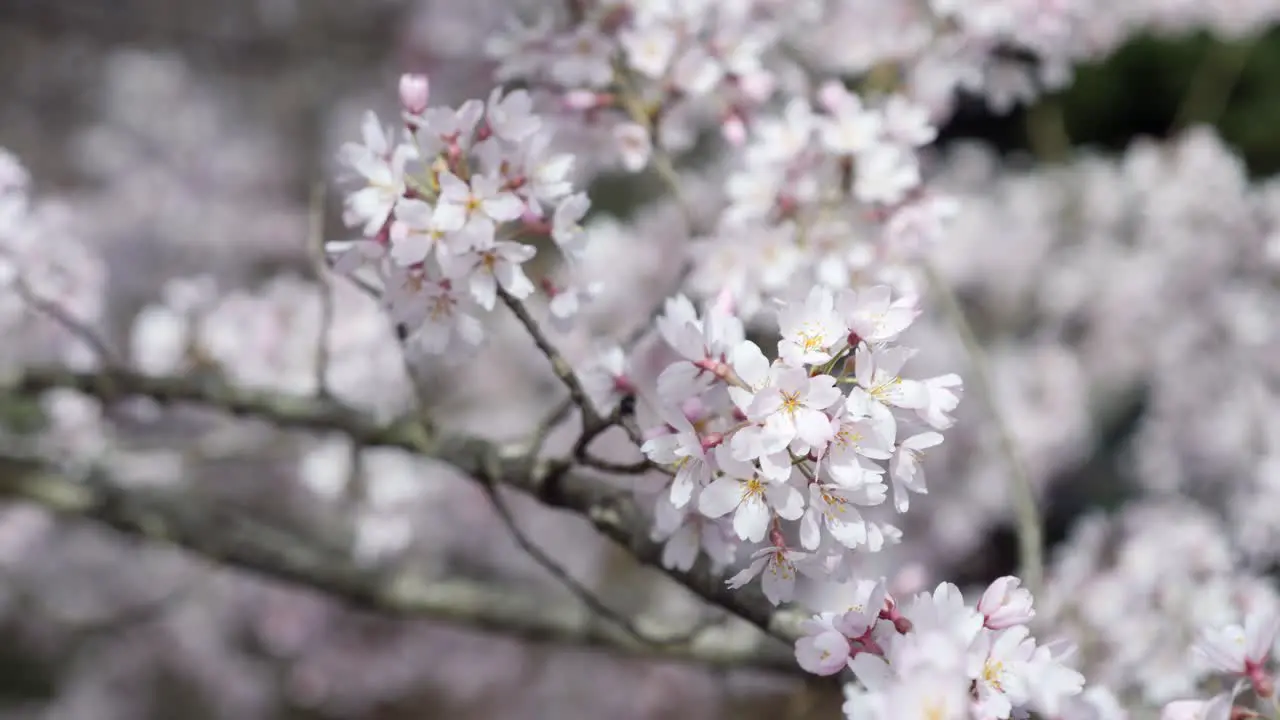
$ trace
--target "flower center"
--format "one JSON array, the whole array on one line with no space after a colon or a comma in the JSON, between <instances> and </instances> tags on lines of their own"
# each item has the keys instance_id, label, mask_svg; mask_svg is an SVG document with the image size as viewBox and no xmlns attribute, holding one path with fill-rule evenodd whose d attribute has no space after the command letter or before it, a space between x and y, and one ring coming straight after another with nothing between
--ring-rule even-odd
<instances>
[{"instance_id":1,"label":"flower center","mask_svg":"<svg viewBox=\"0 0 1280 720\"><path fill-rule=\"evenodd\" d=\"M984 664L982 672L982 678L984 682L997 691L1004 692L1000 683L1003 673L1003 663L1000 661L989 659Z\"/></svg>"},{"instance_id":2,"label":"flower center","mask_svg":"<svg viewBox=\"0 0 1280 720\"><path fill-rule=\"evenodd\" d=\"M901 378L896 376L892 378L873 385L869 390L869 394L878 401L885 402L894 388L902 382Z\"/></svg>"},{"instance_id":3,"label":"flower center","mask_svg":"<svg viewBox=\"0 0 1280 720\"><path fill-rule=\"evenodd\" d=\"M827 505L826 514L830 516L834 514L842 514L847 512L848 501L825 490L822 493L823 502Z\"/></svg>"},{"instance_id":4,"label":"flower center","mask_svg":"<svg viewBox=\"0 0 1280 720\"><path fill-rule=\"evenodd\" d=\"M826 344L824 334L821 329L808 323L799 333L799 337L803 349L807 352L821 350Z\"/></svg>"},{"instance_id":5,"label":"flower center","mask_svg":"<svg viewBox=\"0 0 1280 720\"><path fill-rule=\"evenodd\" d=\"M798 411L800 404L799 398L800 392L793 393L781 392L782 402L782 409L790 415L794 415Z\"/></svg>"},{"instance_id":6,"label":"flower center","mask_svg":"<svg viewBox=\"0 0 1280 720\"><path fill-rule=\"evenodd\" d=\"M429 313L432 320L439 321L451 317L454 303L451 297L447 295L438 295L430 300L430 306Z\"/></svg>"},{"instance_id":7,"label":"flower center","mask_svg":"<svg viewBox=\"0 0 1280 720\"><path fill-rule=\"evenodd\" d=\"M834 441L841 446L852 446L856 447L863 437L861 433L852 428L844 427L836 434Z\"/></svg>"}]
</instances>

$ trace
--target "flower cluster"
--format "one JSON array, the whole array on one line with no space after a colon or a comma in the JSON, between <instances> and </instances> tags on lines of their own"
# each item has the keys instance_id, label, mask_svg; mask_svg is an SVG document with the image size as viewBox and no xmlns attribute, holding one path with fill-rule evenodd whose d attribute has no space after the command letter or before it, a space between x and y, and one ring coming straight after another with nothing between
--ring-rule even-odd
<instances>
[{"instance_id":1,"label":"flower cluster","mask_svg":"<svg viewBox=\"0 0 1280 720\"><path fill-rule=\"evenodd\" d=\"M238 387L304 396L324 392L350 405L381 416L393 416L405 410L407 377L392 328L375 302L349 283L336 281L324 291L297 276L279 275L260 288L223 289L211 276L177 277L165 284L159 301L143 307L135 319L130 332L130 362L148 375L211 373ZM325 302L332 304L326 314Z\"/></svg>"},{"instance_id":2,"label":"flower cluster","mask_svg":"<svg viewBox=\"0 0 1280 720\"><path fill-rule=\"evenodd\" d=\"M821 9L821 1L746 0L740 3L631 0L609 3L582 2L572 23L559 23L549 10L533 25L516 24L487 44L488 55L500 63L497 78L501 81L522 81L546 90L565 112L574 114L583 127L608 133L618 164L635 172L647 166L653 147L676 153L691 149L702 127L716 125L731 142L742 143L755 112L774 95L779 85L777 45L797 28L811 28Z\"/></svg>"},{"instance_id":3,"label":"flower cluster","mask_svg":"<svg viewBox=\"0 0 1280 720\"><path fill-rule=\"evenodd\" d=\"M724 518L738 541L755 546L749 567L728 581L739 587L763 572L763 590L774 604L791 599L797 569L822 580L848 578L853 550L877 551L898 538L896 527L863 516L861 509L882 505L891 490L896 511L906 512L911 494L926 492L920 454L943 441L937 430L947 428L959 399L960 379L954 374L919 380L902 378L902 369L914 352L894 342L918 315L914 297L893 298L888 287L880 286L857 292L815 288L803 300L782 305L778 317L781 333L773 361L745 335L743 323L722 306L713 306L701 315L683 296L670 300L657 324L663 340L680 356L659 375L653 402L661 419L642 448L649 460L672 471L669 489L659 498L660 515L681 511L697 523ZM623 390L635 384L620 372L615 386Z\"/></svg>"},{"instance_id":4,"label":"flower cluster","mask_svg":"<svg viewBox=\"0 0 1280 720\"><path fill-rule=\"evenodd\" d=\"M29 172L17 157L0 147L0 331L9 337L0 356L0 374L21 369L24 364L57 362L83 371L98 367L104 362L100 347L84 336L97 331L105 316L106 271L99 255L82 239L73 212L62 202L31 197ZM110 435L98 403L76 391L64 389L44 394L40 403L43 430L34 441L44 451L78 461L97 457L106 449ZM24 435L23 445L34 443L23 422L11 427L8 417L0 419L0 438L14 430Z\"/></svg>"},{"instance_id":5,"label":"flower cluster","mask_svg":"<svg viewBox=\"0 0 1280 720\"><path fill-rule=\"evenodd\" d=\"M844 711L851 720L917 717L983 720L1003 720L1032 712L1051 717L1061 716L1066 700L1081 692L1085 678L1065 664L1071 648L1057 643L1038 644L1027 624L1034 616L1032 595L1013 577L1000 577L988 587L975 607L966 606L958 588L946 582L901 604L888 594L883 582L861 581L850 586L847 611L822 613L803 623L804 634L795 647L797 660L805 670L820 675L832 675L849 668L862 686L847 685Z\"/></svg>"},{"instance_id":6,"label":"flower cluster","mask_svg":"<svg viewBox=\"0 0 1280 720\"><path fill-rule=\"evenodd\" d=\"M98 254L83 241L73 213L66 204L52 200L38 200L29 194L30 175L17 157L0 148L0 331L22 334L23 340L6 349L0 363L60 361L85 370L101 362L96 349L40 308L52 307L81 327L96 327L105 314L106 271Z\"/></svg>"},{"instance_id":7,"label":"flower cluster","mask_svg":"<svg viewBox=\"0 0 1280 720\"><path fill-rule=\"evenodd\" d=\"M401 135L382 127L374 113L365 115L362 142L343 145L339 159L358 176L358 187L345 198L344 220L362 231L363 238L330 245L340 256L336 266L345 273L372 267L393 317L424 351L439 355L451 349L479 346L486 334L478 315L493 309L501 293L521 301L538 290L523 269L537 249L518 237L551 237L570 263L581 255L585 236L579 223L591 204L584 193L574 193L568 178L574 157L549 151L549 138L527 92L495 90L486 101L470 100L456 108L428 107L429 85L426 76L405 75L400 84L404 131ZM555 317L568 322L577 311L579 289L543 283Z\"/></svg>"},{"instance_id":8,"label":"flower cluster","mask_svg":"<svg viewBox=\"0 0 1280 720\"><path fill-rule=\"evenodd\" d=\"M828 21L801 46L809 64L835 74L889 76L904 86L912 97L926 105L936 119L953 113L960 90L985 99L997 112L1005 112L1016 103L1032 99L1045 89L1060 86L1070 77L1070 63L1082 54L1083 24L1092 9L1092 0L1055 0L1049 3L1035 0L923 0L919 2L887 4L833 0ZM849 28L856 28L856 38L848 38Z\"/></svg>"},{"instance_id":9,"label":"flower cluster","mask_svg":"<svg viewBox=\"0 0 1280 720\"><path fill-rule=\"evenodd\" d=\"M1222 523L1195 504L1148 502L1135 503L1111 518L1096 514L1079 523L1051 566L1048 584L1038 599L1039 622L1077 643L1091 680L1145 705L1159 706L1195 695L1213 673L1211 667L1191 660L1191 649L1204 629L1230 625L1249 615L1280 611L1280 598L1268 580L1241 567Z\"/></svg>"},{"instance_id":10,"label":"flower cluster","mask_svg":"<svg viewBox=\"0 0 1280 720\"><path fill-rule=\"evenodd\" d=\"M1247 681L1259 698L1268 699L1275 697L1275 682L1271 671L1268 667L1274 653L1274 648L1280 629L1280 614L1271 609L1260 609L1249 613L1245 618L1243 625L1235 624L1205 629L1192 649L1196 662L1211 672L1225 674Z\"/></svg>"},{"instance_id":11,"label":"flower cluster","mask_svg":"<svg viewBox=\"0 0 1280 720\"><path fill-rule=\"evenodd\" d=\"M900 93L866 100L833 80L820 88L816 105L801 97L792 99L780 115L760 118L737 166L731 169L725 182L728 205L711 237L689 248L695 266L692 287L709 295L728 288L749 317L768 297L791 294L818 283L839 289L877 282L889 283L906 292L918 292L919 283L911 267L940 237L957 208L950 199L925 191L918 149L934 141L937 132L924 108Z\"/></svg>"},{"instance_id":12,"label":"flower cluster","mask_svg":"<svg viewBox=\"0 0 1280 720\"><path fill-rule=\"evenodd\" d=\"M667 567L688 571L704 554L735 590L757 580L773 606L813 589L824 611L803 622L794 657L808 673L848 676L845 711L850 718L1126 720L1125 704L1162 709L1169 720L1255 718L1251 700L1274 701L1280 597L1262 568L1275 563L1279 443L1275 282L1280 264L1280 183L1251 183L1240 160L1207 132L1134 146L1120 163L1095 159L1012 172L992 153L934 147L962 92L1003 111L1067 81L1073 60L1098 54L1137 29L1206 26L1235 35L1278 16L1276 0L1219 3L1155 0L568 0L495 34L438 22L496 59L496 90L452 107L430 105L455 69L400 78L398 118L389 126L370 112L338 158L353 180L342 213L355 237L329 246L346 278L173 281L135 317L106 323L104 251L78 241L63 207L29 199L26 170L0 151L0 331L14 335L0 361L93 368L96 348L74 324L131 328L126 361L147 375L216 377L240 388L318 397L393 419L410 410L406 384L444 386L445 362L493 338L496 351L465 368L470 418L437 392L425 401L442 438L468 425L467 440L533 431L530 455L573 466L572 482L593 483L592 471L630 476ZM92 192L96 239L150 235L210 246L231 235L250 247L301 234L302 212L283 201L291 173L263 128L239 127L208 143L212 125L237 125L182 61L129 52L104 72L105 125L82 134L73 163L109 190ZM420 479L438 471L408 454L323 435L306 438L294 472L321 521L361 565L421 559L431 568L490 553L522 569L526 557L490 540L498 526L482 494ZM972 608L951 583L936 585L1011 515L1010 466L1023 467L1035 492L1095 451L1113 399L1142 387L1149 393L1135 442L1139 490L1196 496L1196 505L1141 503L1076 524L1036 597L1013 576L995 580ZM60 460L116 451L115 420L135 408L60 389L42 396L49 431L29 446ZM989 404L1013 423L975 414L955 420L963 384L945 365L955 356L953 319L919 318L930 293L961 294L980 323L991 384ZM653 171L668 194L625 218L595 216L584 183L600 170ZM301 649L296 622L264 622L293 659L310 663L312 702L358 685L342 677L360 654L315 670L324 648ZM550 374L545 359L582 412L580 444L543 419L546 389L512 380ZM590 575L592 541L566 533L549 557L581 565L565 575L617 589L615 578ZM531 504L515 509L540 543L555 542L556 517L541 525ZM153 475L184 479L216 437ZM580 331L549 342L528 308L541 302L555 327ZM256 482L251 500L301 520ZM500 301L514 308L521 325L485 322ZM297 447L253 426L276 459ZM26 293L58 307L73 323L35 310ZM417 661L394 663L405 678L437 668ZM657 318L622 341L623 318ZM193 165L193 140L220 151ZM464 15L473 3L439 0L435 6ZM925 452L947 481L924 480ZM589 365L573 362L597 342L606 346ZM515 14L505 0L477 10ZM1210 394L1187 375L1216 378ZM144 108L180 105L177 117Z\"/></svg>"},{"instance_id":13,"label":"flower cluster","mask_svg":"<svg viewBox=\"0 0 1280 720\"><path fill-rule=\"evenodd\" d=\"M1245 615L1243 622L1203 628L1191 650L1191 665L1207 673L1211 673L1231 682L1231 688L1207 700L1196 698L1174 700L1165 705L1161 717L1166 720L1226 720L1239 717L1258 717L1259 713L1247 707L1234 705L1244 689L1249 689L1258 700L1276 704L1276 692L1274 662L1277 638L1280 633L1280 615L1274 608L1264 609L1258 608Z\"/></svg>"}]
</instances>

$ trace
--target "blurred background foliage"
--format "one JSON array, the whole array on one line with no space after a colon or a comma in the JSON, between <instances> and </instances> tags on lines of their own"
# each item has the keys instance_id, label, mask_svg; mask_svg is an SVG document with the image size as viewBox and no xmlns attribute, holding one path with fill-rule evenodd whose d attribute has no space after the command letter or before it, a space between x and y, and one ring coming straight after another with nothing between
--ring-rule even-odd
<instances>
[{"instance_id":1,"label":"blurred background foliage","mask_svg":"<svg viewBox=\"0 0 1280 720\"><path fill-rule=\"evenodd\" d=\"M1263 178L1280 171L1280 98L1276 78L1280 76L1280 29L1273 29L1246 40L1226 42L1202 32L1178 37L1139 36L1099 61L1075 67L1075 77L1065 90L1045 96L1032 106L1021 106L1006 114L993 114L981 100L969 100L941 132L941 145L976 140L992 144L1010 161L1062 162L1077 150L1090 149L1118 155L1138 137L1164 139L1193 124L1211 124L1244 159L1253 178ZM1136 488L1125 452L1146 408L1142 392L1115 401L1116 409L1101 421L1092 456L1053 481L1045 506L1046 540L1051 547L1062 541L1079 516L1096 508L1117 509ZM962 568L960 580L978 581L1016 569L1016 534L1012 524L993 529L986 554L974 558L974 566Z\"/></svg>"},{"instance_id":2,"label":"blurred background foliage","mask_svg":"<svg viewBox=\"0 0 1280 720\"><path fill-rule=\"evenodd\" d=\"M972 138L989 141L1009 154L1024 151L1059 160L1063 142L1070 147L1090 147L1119 152L1138 136L1162 138L1189 124L1206 123L1216 126L1224 139L1241 153L1254 177L1265 177L1280 171L1280 92L1276 92L1276 78L1280 76L1280 30L1273 29L1248 40L1227 43L1203 33L1179 37L1137 37L1106 59L1077 67L1075 79L1069 88L1004 116L995 116L976 103L969 103L943 133L948 140Z\"/></svg>"}]
</instances>

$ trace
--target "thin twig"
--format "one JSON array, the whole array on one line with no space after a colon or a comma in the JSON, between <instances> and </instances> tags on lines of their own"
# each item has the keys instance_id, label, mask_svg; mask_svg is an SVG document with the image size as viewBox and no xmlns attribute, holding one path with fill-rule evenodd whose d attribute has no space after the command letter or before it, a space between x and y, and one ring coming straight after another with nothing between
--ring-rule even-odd
<instances>
[{"instance_id":1,"label":"thin twig","mask_svg":"<svg viewBox=\"0 0 1280 720\"><path fill-rule=\"evenodd\" d=\"M100 335L90 327L73 316L57 303L38 296L20 273L16 273L13 279L14 288L21 299L34 310L45 315L63 327L67 331L90 347L98 357L99 361L107 365L118 366L122 364L119 358Z\"/></svg>"},{"instance_id":2,"label":"thin twig","mask_svg":"<svg viewBox=\"0 0 1280 720\"><path fill-rule=\"evenodd\" d=\"M215 377L152 376L121 369L108 372L82 372L47 367L26 369L7 386L0 389L25 394L38 393L57 388L73 389L105 401L130 396L143 396L164 404L189 402L215 408L230 414L262 418L286 428L341 432L366 445L395 447L412 452L429 454L434 445L429 428L417 417L406 417L386 424L333 399L238 389Z\"/></svg>"},{"instance_id":3,"label":"thin twig","mask_svg":"<svg viewBox=\"0 0 1280 720\"><path fill-rule=\"evenodd\" d=\"M367 280L361 277L356 272L346 274L347 279L372 298L380 303L383 301L383 290L375 286Z\"/></svg>"},{"instance_id":4,"label":"thin twig","mask_svg":"<svg viewBox=\"0 0 1280 720\"><path fill-rule=\"evenodd\" d=\"M933 266L926 262L924 268L931 286L941 300L968 353L973 376L978 393L985 402L998 435L1001 448L1009 470L1010 489L1014 499L1021 577L1033 595L1039 596L1043 580L1043 529L1030 476L1011 432L1000 411L990 376L985 352L953 291Z\"/></svg>"},{"instance_id":5,"label":"thin twig","mask_svg":"<svg viewBox=\"0 0 1280 720\"><path fill-rule=\"evenodd\" d=\"M329 339L335 314L334 303L334 293L324 247L324 201L325 185L318 182L313 186L309 213L309 231L307 237L307 252L312 258L314 267L321 290L321 317L315 352L316 391L323 397L328 397L330 393L327 382L327 378L330 361Z\"/></svg>"},{"instance_id":6,"label":"thin twig","mask_svg":"<svg viewBox=\"0 0 1280 720\"><path fill-rule=\"evenodd\" d=\"M635 88L630 71L622 60L614 62L614 77L619 90L617 96L620 103L631 119L645 129L649 134L651 143L650 161L658 175L668 187L689 224L690 233L693 231L693 222L695 215L692 204L683 189L683 185L672 159L657 143L656 130L654 118L645 107L639 93Z\"/></svg>"},{"instance_id":7,"label":"thin twig","mask_svg":"<svg viewBox=\"0 0 1280 720\"><path fill-rule=\"evenodd\" d=\"M365 474L365 459L364 449L358 441L352 439L347 447L347 458L348 464L346 481L343 490L343 501L348 507L353 509L366 500L367 496L367 486Z\"/></svg>"},{"instance_id":8,"label":"thin twig","mask_svg":"<svg viewBox=\"0 0 1280 720\"><path fill-rule=\"evenodd\" d=\"M574 404L578 406L583 416L584 433L595 431L606 422L599 414L587 394L580 380L569 363L548 339L538 324L521 301L512 296L503 289L498 289L499 296L530 334L538 348L551 364L554 373L566 387Z\"/></svg>"},{"instance_id":9,"label":"thin twig","mask_svg":"<svg viewBox=\"0 0 1280 720\"><path fill-rule=\"evenodd\" d=\"M126 632L147 624L162 620L179 606L208 588L210 575L198 575L184 581L181 585L168 591L159 598L151 599L124 609L109 616L79 623L72 623L71 633L80 641L93 637Z\"/></svg>"},{"instance_id":10,"label":"thin twig","mask_svg":"<svg viewBox=\"0 0 1280 720\"><path fill-rule=\"evenodd\" d=\"M558 562L528 536L520 527L510 508L493 483L485 481L481 484L493 507L515 542L536 562L540 565L590 610L646 645L659 646L688 642L689 638L685 635L672 639L660 639L651 637L636 627L632 621L613 609L588 588L575 578Z\"/></svg>"},{"instance_id":11,"label":"thin twig","mask_svg":"<svg viewBox=\"0 0 1280 720\"><path fill-rule=\"evenodd\" d=\"M606 472L621 474L641 474L658 468L650 460L646 459L630 463L620 463L600 458L588 452L577 459L580 463L588 467Z\"/></svg>"},{"instance_id":12,"label":"thin twig","mask_svg":"<svg viewBox=\"0 0 1280 720\"><path fill-rule=\"evenodd\" d=\"M550 435L556 427L568 417L574 406L572 398L566 398L550 412L544 420L540 422L528 444L529 448L528 455L532 458L539 457Z\"/></svg>"}]
</instances>

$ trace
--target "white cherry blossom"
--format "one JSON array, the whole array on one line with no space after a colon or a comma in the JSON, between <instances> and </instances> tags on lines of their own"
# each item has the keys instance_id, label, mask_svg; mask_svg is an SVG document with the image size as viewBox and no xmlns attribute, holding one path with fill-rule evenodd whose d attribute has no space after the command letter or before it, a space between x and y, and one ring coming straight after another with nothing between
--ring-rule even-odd
<instances>
[{"instance_id":1,"label":"white cherry blossom","mask_svg":"<svg viewBox=\"0 0 1280 720\"><path fill-rule=\"evenodd\" d=\"M722 445L716 448L714 456L722 474L710 483L700 495L698 509L710 518L718 518L733 512L733 527L739 538L751 542L759 542L765 538L774 514L786 520L798 520L804 511L804 496L788 482L775 482L763 477L753 463L734 459L726 446Z\"/></svg>"}]
</instances>

